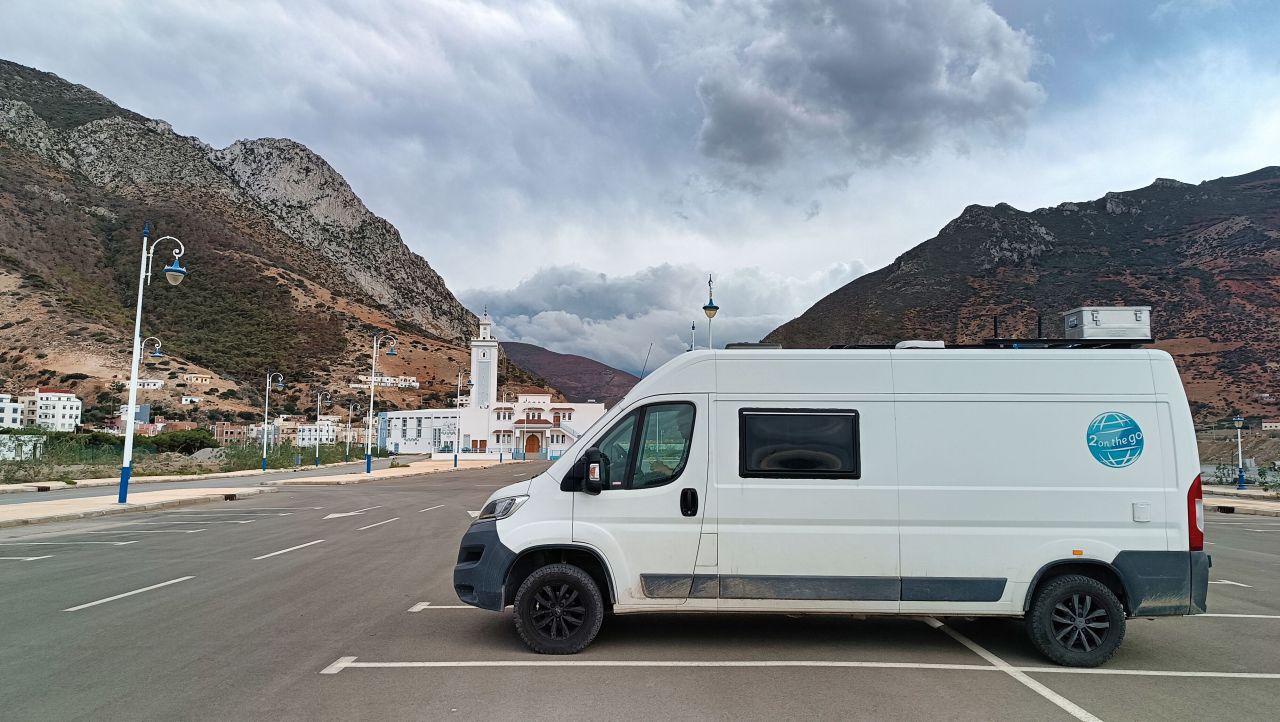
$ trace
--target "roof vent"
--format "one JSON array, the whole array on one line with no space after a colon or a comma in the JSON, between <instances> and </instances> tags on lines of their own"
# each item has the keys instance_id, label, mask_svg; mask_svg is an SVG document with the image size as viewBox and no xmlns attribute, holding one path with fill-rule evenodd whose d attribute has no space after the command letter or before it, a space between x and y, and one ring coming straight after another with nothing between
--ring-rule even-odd
<instances>
[{"instance_id":1,"label":"roof vent","mask_svg":"<svg viewBox=\"0 0 1280 722\"><path fill-rule=\"evenodd\" d=\"M778 343L769 343L736 342L726 344L725 349L730 350L759 349L781 349L782 345Z\"/></svg>"},{"instance_id":2,"label":"roof vent","mask_svg":"<svg viewBox=\"0 0 1280 722\"><path fill-rule=\"evenodd\" d=\"M938 349L945 348L945 343L941 340L908 340L897 343L894 348L897 349Z\"/></svg>"}]
</instances>

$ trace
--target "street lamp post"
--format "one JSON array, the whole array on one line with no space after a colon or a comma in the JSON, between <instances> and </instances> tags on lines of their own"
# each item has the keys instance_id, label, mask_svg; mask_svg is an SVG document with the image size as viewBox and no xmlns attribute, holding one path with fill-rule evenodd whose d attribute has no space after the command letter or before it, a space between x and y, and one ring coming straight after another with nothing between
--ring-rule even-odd
<instances>
[{"instance_id":1,"label":"street lamp post","mask_svg":"<svg viewBox=\"0 0 1280 722\"><path fill-rule=\"evenodd\" d=\"M352 428L351 419L355 412L359 410L359 405L354 402L350 402L348 406L348 417L346 433L346 449L344 461L349 461L352 436Z\"/></svg>"},{"instance_id":2,"label":"street lamp post","mask_svg":"<svg viewBox=\"0 0 1280 722\"><path fill-rule=\"evenodd\" d=\"M326 405L332 405L332 398L328 391L322 391L317 393L317 411L315 429L316 436L315 453L315 465L317 468L320 464L320 427L321 423L320 419L322 408L322 403Z\"/></svg>"},{"instance_id":3,"label":"street lamp post","mask_svg":"<svg viewBox=\"0 0 1280 722\"><path fill-rule=\"evenodd\" d=\"M465 372L460 369L457 373L457 392L455 404L456 408L455 438L454 451L454 468L459 467L459 456L461 440L461 422L462 418L461 405L461 394L462 378ZM470 387L474 386L474 382L469 378L467 384Z\"/></svg>"},{"instance_id":4,"label":"street lamp post","mask_svg":"<svg viewBox=\"0 0 1280 722\"><path fill-rule=\"evenodd\" d=\"M712 332L712 320L718 312L719 308L714 302L713 297L713 283L712 278L709 274L708 281L709 296L708 303L701 308L708 319L708 350L714 350Z\"/></svg>"},{"instance_id":5,"label":"street lamp post","mask_svg":"<svg viewBox=\"0 0 1280 722\"><path fill-rule=\"evenodd\" d=\"M140 356L144 346L141 334L142 309L145 287L150 283L152 259L156 246L165 241L172 241L177 246L173 251L173 261L163 269L167 281L172 285L179 285L189 273L179 262L186 249L178 238L169 235L150 242L150 222L144 224L135 317L135 326L132 339L132 356L124 446L118 496L118 503L123 504L127 503L128 484L131 476L132 466L133 440L137 402L137 380L140 364Z\"/></svg>"},{"instance_id":6,"label":"street lamp post","mask_svg":"<svg viewBox=\"0 0 1280 722\"><path fill-rule=\"evenodd\" d=\"M273 385L273 378L276 390L281 391L284 389L284 378L282 374L277 372L272 372L268 370L266 379L264 401L264 421L262 430L263 438L263 448L261 462L261 468L264 473L267 469L269 412L269 397L270 391Z\"/></svg>"},{"instance_id":7,"label":"street lamp post","mask_svg":"<svg viewBox=\"0 0 1280 722\"><path fill-rule=\"evenodd\" d=\"M1245 472L1243 462L1241 434L1241 430L1245 419L1241 416L1237 415L1233 419L1237 434L1238 467L1237 482L1237 490L1246 490Z\"/></svg>"},{"instance_id":8,"label":"street lamp post","mask_svg":"<svg viewBox=\"0 0 1280 722\"><path fill-rule=\"evenodd\" d=\"M366 434L366 474L372 474L372 449L373 417L375 401L376 377L376 362L379 346L385 340L388 346L387 357L396 357L395 347L398 340L394 335L377 332L373 335L372 344L372 358L370 382L370 393Z\"/></svg>"}]
</instances>

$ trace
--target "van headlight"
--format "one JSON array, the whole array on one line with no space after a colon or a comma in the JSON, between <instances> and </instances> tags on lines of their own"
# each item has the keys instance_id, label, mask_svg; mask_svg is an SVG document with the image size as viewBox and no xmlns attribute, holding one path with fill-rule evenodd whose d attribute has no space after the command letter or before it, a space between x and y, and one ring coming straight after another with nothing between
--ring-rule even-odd
<instances>
[{"instance_id":1,"label":"van headlight","mask_svg":"<svg viewBox=\"0 0 1280 722\"><path fill-rule=\"evenodd\" d=\"M491 501L483 507L477 519L478 522L491 519L496 520L504 519L510 516L530 498L526 495L499 498Z\"/></svg>"}]
</instances>

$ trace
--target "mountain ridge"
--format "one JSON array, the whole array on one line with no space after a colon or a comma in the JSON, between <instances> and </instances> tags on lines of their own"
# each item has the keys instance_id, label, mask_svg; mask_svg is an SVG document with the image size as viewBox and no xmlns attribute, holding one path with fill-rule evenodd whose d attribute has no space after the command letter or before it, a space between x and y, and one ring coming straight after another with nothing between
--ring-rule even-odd
<instances>
[{"instance_id":1,"label":"mountain ridge","mask_svg":"<svg viewBox=\"0 0 1280 722\"><path fill-rule=\"evenodd\" d=\"M1267 166L1248 173L1190 184L1164 177L1136 190L1107 192L1100 198L1023 211L1003 202L993 206L969 205L933 237L900 254L893 262L833 291L799 316L769 333L764 340L790 347L894 342L908 338L935 338L951 343L977 343L993 334L993 319L999 315L1002 336L1034 337L1037 317L1044 318L1046 335L1055 335L1060 312L1086 305L1151 305L1157 346L1175 354L1196 413L1203 420L1240 411L1263 414L1280 411L1274 376L1280 365L1280 333L1269 316L1280 304L1280 166ZM1250 392L1260 378L1266 390Z\"/></svg>"}]
</instances>

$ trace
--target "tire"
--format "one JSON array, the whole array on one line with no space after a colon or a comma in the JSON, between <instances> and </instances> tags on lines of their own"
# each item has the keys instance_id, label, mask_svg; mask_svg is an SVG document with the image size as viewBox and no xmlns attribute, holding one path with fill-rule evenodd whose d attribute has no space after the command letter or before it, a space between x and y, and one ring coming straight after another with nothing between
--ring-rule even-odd
<instances>
[{"instance_id":1,"label":"tire","mask_svg":"<svg viewBox=\"0 0 1280 722\"><path fill-rule=\"evenodd\" d=\"M1032 642L1043 655L1059 665L1071 667L1098 667L1115 654L1124 637L1126 618L1122 603L1107 586L1095 579L1080 575L1065 575L1045 582L1036 593L1025 619L1027 630Z\"/></svg>"},{"instance_id":2,"label":"tire","mask_svg":"<svg viewBox=\"0 0 1280 722\"><path fill-rule=\"evenodd\" d=\"M598 586L588 574L576 566L561 563L548 565L535 570L521 584L514 598L514 615L516 630L529 649L541 654L574 654L588 646L595 638L602 624L605 606Z\"/></svg>"}]
</instances>

